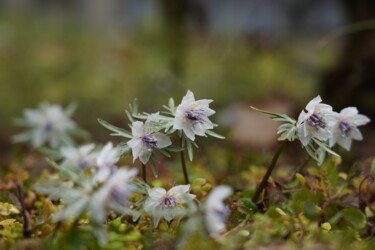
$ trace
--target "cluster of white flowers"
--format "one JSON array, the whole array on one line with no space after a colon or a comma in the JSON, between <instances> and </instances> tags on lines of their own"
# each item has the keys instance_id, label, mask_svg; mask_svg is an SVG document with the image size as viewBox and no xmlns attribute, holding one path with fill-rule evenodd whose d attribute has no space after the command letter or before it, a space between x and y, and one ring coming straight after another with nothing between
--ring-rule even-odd
<instances>
[{"instance_id":1,"label":"cluster of white flowers","mask_svg":"<svg viewBox=\"0 0 375 250\"><path fill-rule=\"evenodd\" d=\"M195 100L194 94L189 89L179 105L175 106L174 101L171 97L167 106L162 106L168 111L152 113L139 113L137 101L130 105L130 112L126 109L126 113L131 123L131 132L113 125L100 119L97 120L105 127L113 132L111 135L124 137L127 139L118 145L122 156L132 152L133 162L138 160L144 165L149 164L156 178L157 176L157 170L154 162L156 158L155 151L159 151L165 156L170 157L169 152L187 152L190 160L193 160L193 146L199 148L195 141L196 136L212 136L221 139L225 138L211 131L216 125L210 121L209 117L216 112L208 107L212 100L207 99ZM173 133L177 131L180 139L177 145L173 145L171 138ZM188 179L185 175L185 180L188 185Z\"/></svg>"},{"instance_id":2,"label":"cluster of white flowers","mask_svg":"<svg viewBox=\"0 0 375 250\"><path fill-rule=\"evenodd\" d=\"M195 195L188 193L190 189L190 185L180 185L172 188L167 191L162 188L152 188L148 189L148 198L144 205L144 210L153 217L153 222L156 227L159 222L162 217L169 222L173 219L184 215L184 213L178 213L180 208L185 208L186 204L194 200ZM208 231L212 237L218 240L226 230L226 226L225 224L228 216L229 210L224 203L225 199L233 193L232 189L228 186L217 186L211 191L206 200L204 207L204 221Z\"/></svg>"},{"instance_id":3,"label":"cluster of white flowers","mask_svg":"<svg viewBox=\"0 0 375 250\"><path fill-rule=\"evenodd\" d=\"M363 138L361 133L357 127L366 124L371 121L367 116L359 114L357 108L353 107L349 107L342 110L340 113L334 112L331 106L320 102L322 102L321 96L317 96L307 104L306 108L301 112L297 122L298 137L303 145L306 146L313 137L323 141L329 141L330 148L337 143L345 149L350 150L351 146L352 140L362 140Z\"/></svg>"}]
</instances>

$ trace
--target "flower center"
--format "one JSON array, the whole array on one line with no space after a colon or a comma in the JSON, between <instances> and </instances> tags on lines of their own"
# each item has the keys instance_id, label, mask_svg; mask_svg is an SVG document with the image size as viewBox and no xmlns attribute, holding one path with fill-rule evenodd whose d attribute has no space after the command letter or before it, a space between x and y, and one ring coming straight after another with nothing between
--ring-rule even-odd
<instances>
[{"instance_id":1,"label":"flower center","mask_svg":"<svg viewBox=\"0 0 375 250\"><path fill-rule=\"evenodd\" d=\"M163 208L171 208L176 207L177 203L177 201L176 197L170 194L166 194L162 199L160 205Z\"/></svg>"},{"instance_id":2,"label":"flower center","mask_svg":"<svg viewBox=\"0 0 375 250\"><path fill-rule=\"evenodd\" d=\"M112 201L114 201L120 204L123 204L126 199L129 195L129 190L123 184L121 185L117 185L115 186L110 190L109 197Z\"/></svg>"},{"instance_id":3,"label":"flower center","mask_svg":"<svg viewBox=\"0 0 375 250\"><path fill-rule=\"evenodd\" d=\"M314 112L308 119L307 121L310 126L315 128L317 130L326 128L326 123L325 119L319 114L320 113Z\"/></svg>"},{"instance_id":4,"label":"flower center","mask_svg":"<svg viewBox=\"0 0 375 250\"><path fill-rule=\"evenodd\" d=\"M224 220L226 220L228 216L229 210L226 206L219 206L221 207L216 207L213 211L215 214Z\"/></svg>"},{"instance_id":5,"label":"flower center","mask_svg":"<svg viewBox=\"0 0 375 250\"><path fill-rule=\"evenodd\" d=\"M340 121L339 124L340 125L338 125L342 135L345 136L349 136L351 132L352 129L349 123L345 121Z\"/></svg>"},{"instance_id":6,"label":"flower center","mask_svg":"<svg viewBox=\"0 0 375 250\"><path fill-rule=\"evenodd\" d=\"M53 128L53 126L52 122L48 121L47 121L44 126L43 128L45 132L51 132Z\"/></svg>"},{"instance_id":7,"label":"flower center","mask_svg":"<svg viewBox=\"0 0 375 250\"><path fill-rule=\"evenodd\" d=\"M196 124L194 123L199 123L203 121L203 115L204 115L202 110L198 109L192 109L185 112L185 116L191 123Z\"/></svg>"},{"instance_id":8,"label":"flower center","mask_svg":"<svg viewBox=\"0 0 375 250\"><path fill-rule=\"evenodd\" d=\"M150 135L146 135L142 137L142 141L144 144L148 149L152 149L156 147L157 145L157 140L153 137Z\"/></svg>"},{"instance_id":9,"label":"flower center","mask_svg":"<svg viewBox=\"0 0 375 250\"><path fill-rule=\"evenodd\" d=\"M77 168L81 170L87 167L89 164L84 158L79 158L77 161Z\"/></svg>"}]
</instances>

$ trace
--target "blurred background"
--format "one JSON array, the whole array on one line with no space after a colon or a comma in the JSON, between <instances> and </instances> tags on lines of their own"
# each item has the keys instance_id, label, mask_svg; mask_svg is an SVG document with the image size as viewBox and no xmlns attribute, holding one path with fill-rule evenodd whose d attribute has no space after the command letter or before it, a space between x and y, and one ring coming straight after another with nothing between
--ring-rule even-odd
<instances>
[{"instance_id":1,"label":"blurred background","mask_svg":"<svg viewBox=\"0 0 375 250\"><path fill-rule=\"evenodd\" d=\"M78 0L0 0L0 8L0 148L3 159L11 150L10 136L22 130L12 125L12 119L21 116L24 108L34 108L43 101L65 105L76 102L79 108L73 117L81 126L91 132L95 141L104 142L115 139L109 137L109 132L95 121L99 117L124 128L128 123L124 111L132 100L138 97L142 111L157 112L172 96L178 104L188 89L192 90L198 99L214 99L213 108L218 112L211 119L220 125L217 131L228 137L227 141L212 140L199 151L206 156L204 164L219 168L230 167L234 169L250 163L265 163L277 143L275 131L278 124L251 110L250 105L276 112L281 112L296 117L307 102L318 94L337 111L347 106L357 106L361 113L375 119L375 0L306 0L302 1L284 0ZM374 152L375 144L374 123L361 129L365 138L363 142L354 143L352 153L340 152L347 156L348 161L369 157ZM301 161L295 155L303 152L297 144L288 149L292 164Z\"/></svg>"}]
</instances>

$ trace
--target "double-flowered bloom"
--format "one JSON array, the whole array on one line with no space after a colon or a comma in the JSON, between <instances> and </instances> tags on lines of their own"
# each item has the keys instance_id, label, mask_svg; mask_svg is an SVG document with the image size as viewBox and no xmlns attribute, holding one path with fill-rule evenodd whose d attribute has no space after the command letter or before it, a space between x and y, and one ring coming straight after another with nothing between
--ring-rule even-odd
<instances>
[{"instance_id":1,"label":"double-flowered bloom","mask_svg":"<svg viewBox=\"0 0 375 250\"><path fill-rule=\"evenodd\" d=\"M206 130L213 129L214 126L208 117L214 114L216 112L209 108L209 104L214 100L205 99L199 100L195 100L193 93L189 90L182 100L181 104L177 107L175 115L174 124L173 128L178 130L182 130L189 139L193 141L195 140L195 135L205 136Z\"/></svg>"},{"instance_id":2,"label":"double-flowered bloom","mask_svg":"<svg viewBox=\"0 0 375 250\"><path fill-rule=\"evenodd\" d=\"M370 122L370 120L367 116L359 114L357 108L353 107L349 107L344 109L338 114L336 114L336 120L333 126L333 131L329 141L330 147L334 146L337 142L341 146L347 150L350 150L351 146L352 139L357 140L362 140L363 138L361 133L357 127L366 124Z\"/></svg>"},{"instance_id":3,"label":"double-flowered bloom","mask_svg":"<svg viewBox=\"0 0 375 250\"><path fill-rule=\"evenodd\" d=\"M226 198L232 194L232 189L228 186L218 186L212 190L208 197L206 201L205 214L205 223L210 235L216 239L219 239L222 234L226 232L226 226L225 224L229 213L229 209L228 209L223 202Z\"/></svg>"},{"instance_id":4,"label":"double-flowered bloom","mask_svg":"<svg viewBox=\"0 0 375 250\"><path fill-rule=\"evenodd\" d=\"M184 208L184 204L194 199L195 195L188 193L190 189L190 185L180 185L174 187L167 191L163 188L153 188L148 190L149 199L145 202L144 207L145 211L153 216L155 226L157 225L161 217L162 217L168 221L173 220L174 216L172 212L168 213L164 213L169 209L173 209ZM164 211L160 217L160 211Z\"/></svg>"},{"instance_id":5,"label":"double-flowered bloom","mask_svg":"<svg viewBox=\"0 0 375 250\"><path fill-rule=\"evenodd\" d=\"M116 171L117 167L115 165L119 159L119 152L117 148L114 148L112 143L108 142L102 149L99 153L96 159L96 164L94 169L93 169L95 173L94 178L95 181L100 182L104 182L109 178L110 178L114 171Z\"/></svg>"},{"instance_id":6,"label":"double-flowered bloom","mask_svg":"<svg viewBox=\"0 0 375 250\"><path fill-rule=\"evenodd\" d=\"M326 141L331 136L332 132L332 127L335 122L336 118L335 114L332 110L332 107L326 104L321 103L322 100L320 96L317 96L307 104L306 108L300 114L297 122L298 136L302 144L305 146L310 142L311 138L315 137L320 140Z\"/></svg>"},{"instance_id":7,"label":"double-flowered bloom","mask_svg":"<svg viewBox=\"0 0 375 250\"><path fill-rule=\"evenodd\" d=\"M61 154L64 158L64 160L62 164L62 166L71 166L76 169L81 170L94 164L95 164L97 153L93 152L94 148L95 148L95 144L87 144L89 145L85 145L78 148L72 147L64 147L60 149Z\"/></svg>"},{"instance_id":8,"label":"double-flowered bloom","mask_svg":"<svg viewBox=\"0 0 375 250\"><path fill-rule=\"evenodd\" d=\"M154 148L162 149L171 145L171 141L169 137L162 133L157 131L157 130L153 125L153 123L158 123L159 119L159 115L160 114L156 113L149 116L145 123L138 121L132 123L132 134L133 138L127 142L128 146L132 148L133 161L139 158L139 159L144 165L148 162Z\"/></svg>"},{"instance_id":9,"label":"double-flowered bloom","mask_svg":"<svg viewBox=\"0 0 375 250\"><path fill-rule=\"evenodd\" d=\"M31 144L35 147L43 146L46 143L53 147L59 146L61 142L61 134L67 133L70 130L74 129L76 126L74 122L73 122L59 105L49 105L45 103L40 106L40 109L26 109L24 113L25 119L25 125L32 129L30 135Z\"/></svg>"},{"instance_id":10,"label":"double-flowered bloom","mask_svg":"<svg viewBox=\"0 0 375 250\"><path fill-rule=\"evenodd\" d=\"M137 169L114 169L113 173L109 176L108 176L106 181L100 189L93 195L90 206L91 214L95 219L96 221L101 223L105 221L105 212L107 207L112 203L122 206L126 206L128 202L128 198L131 196L132 192L131 183L131 179L137 175Z\"/></svg>"}]
</instances>

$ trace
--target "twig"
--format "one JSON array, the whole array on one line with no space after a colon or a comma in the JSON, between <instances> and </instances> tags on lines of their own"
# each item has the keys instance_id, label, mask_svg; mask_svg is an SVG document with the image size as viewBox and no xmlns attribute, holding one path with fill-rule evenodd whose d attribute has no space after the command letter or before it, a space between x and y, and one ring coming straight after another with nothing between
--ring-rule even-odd
<instances>
[{"instance_id":1,"label":"twig","mask_svg":"<svg viewBox=\"0 0 375 250\"><path fill-rule=\"evenodd\" d=\"M21 206L21 212L23 219L23 234L25 238L31 238L32 234L32 229L30 221L27 210L25 205L24 198L23 188L21 183L18 183L16 186L19 199Z\"/></svg>"},{"instance_id":2,"label":"twig","mask_svg":"<svg viewBox=\"0 0 375 250\"><path fill-rule=\"evenodd\" d=\"M370 176L368 175L366 176L365 176L363 180L360 183L358 190L358 205L361 210L364 211L367 204L366 200L364 199L362 191L362 187L365 182Z\"/></svg>"},{"instance_id":3,"label":"twig","mask_svg":"<svg viewBox=\"0 0 375 250\"><path fill-rule=\"evenodd\" d=\"M185 181L185 184L190 184L187 170L185 156L185 150L183 150L180 152L181 164L182 168ZM181 137L181 148L183 144L183 137Z\"/></svg>"},{"instance_id":4,"label":"twig","mask_svg":"<svg viewBox=\"0 0 375 250\"><path fill-rule=\"evenodd\" d=\"M278 159L280 155L287 143L287 140L284 140L280 145L272 159L272 160L267 170L267 171L258 187L255 192L254 196L253 196L252 200L255 204L258 201L259 197L267 185L268 180L272 172L276 165Z\"/></svg>"}]
</instances>

